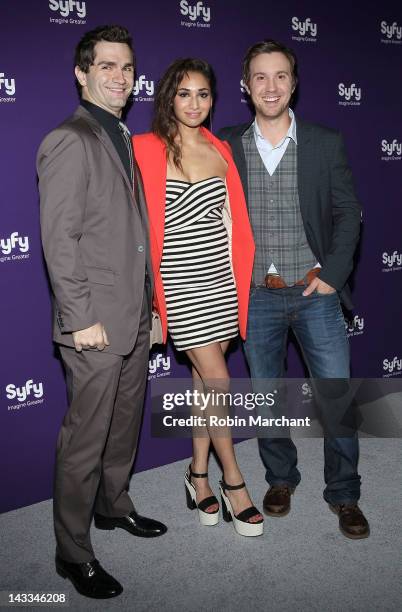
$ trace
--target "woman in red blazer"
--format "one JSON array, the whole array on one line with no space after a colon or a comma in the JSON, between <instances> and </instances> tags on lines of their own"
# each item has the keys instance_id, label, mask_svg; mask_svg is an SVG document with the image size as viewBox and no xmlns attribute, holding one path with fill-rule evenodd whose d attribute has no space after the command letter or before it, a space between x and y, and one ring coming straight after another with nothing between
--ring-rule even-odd
<instances>
[{"instance_id":1,"label":"woman in red blazer","mask_svg":"<svg viewBox=\"0 0 402 612\"><path fill-rule=\"evenodd\" d=\"M135 155L142 174L149 215L152 263L155 280L154 305L161 318L164 343L169 331L177 350L185 351L191 362L195 389L224 392L229 390L229 376L224 355L231 339L239 334L244 338L246 332L248 301L254 254L254 244L241 182L232 158L229 146L216 138L202 125L210 114L214 93L214 77L210 66L202 60L184 59L173 63L162 78L156 92L153 132L133 137ZM230 432L207 425L213 410L210 404L206 411L207 433L193 438L193 459L185 475L185 483L188 508L197 508L201 524L214 525L218 522L219 504L209 485L207 467L211 441L222 464L223 476L220 484L224 519L233 521L236 532L247 537L263 533L263 517L252 504L236 461ZM222 403L216 414L223 416L227 410Z\"/></svg>"}]
</instances>

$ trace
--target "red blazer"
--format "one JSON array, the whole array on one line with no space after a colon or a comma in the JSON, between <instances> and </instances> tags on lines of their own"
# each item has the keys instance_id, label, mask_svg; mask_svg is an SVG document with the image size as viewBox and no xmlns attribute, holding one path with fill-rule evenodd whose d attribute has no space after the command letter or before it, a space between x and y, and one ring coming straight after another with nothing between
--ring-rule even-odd
<instances>
[{"instance_id":1,"label":"red blazer","mask_svg":"<svg viewBox=\"0 0 402 612\"><path fill-rule=\"evenodd\" d=\"M164 343L167 336L167 321L166 306L163 285L160 269L164 240L165 207L167 167L166 146L154 133L147 133L133 137L133 144L136 159L142 175L149 216L151 247L151 254L155 285L154 305L160 315L161 319ZM244 339L246 335L247 318L249 295L255 248L245 200L240 178L233 160L228 144L219 140L205 128L201 128L203 136L213 144L228 164L226 179L227 189L229 198L232 228L232 242L231 257L238 299L238 314L240 335Z\"/></svg>"}]
</instances>

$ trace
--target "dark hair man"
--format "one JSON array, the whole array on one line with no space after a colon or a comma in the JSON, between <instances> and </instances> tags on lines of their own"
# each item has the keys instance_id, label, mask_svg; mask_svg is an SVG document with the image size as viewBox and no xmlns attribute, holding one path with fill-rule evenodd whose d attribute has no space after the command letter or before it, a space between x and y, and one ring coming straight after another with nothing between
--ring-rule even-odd
<instances>
[{"instance_id":1,"label":"dark hair man","mask_svg":"<svg viewBox=\"0 0 402 612\"><path fill-rule=\"evenodd\" d=\"M134 83L134 62L130 34L121 26L103 26L85 34L77 47L75 57L75 73L81 92L81 102L74 114L46 136L38 151L37 164L41 205L42 242L53 292L54 310L54 340L59 346L66 373L69 404L58 439L54 497L54 522L57 545L56 570L61 576L69 578L80 593L88 597L105 598L117 596L123 591L121 585L103 569L95 557L90 538L90 525L94 512L95 524L100 529L122 528L134 535L148 537L164 534L167 528L161 523L138 515L127 492L139 432L147 374L152 283L148 246L147 214L140 177L134 160L128 128L119 120Z\"/></svg>"},{"instance_id":2,"label":"dark hair man","mask_svg":"<svg viewBox=\"0 0 402 612\"><path fill-rule=\"evenodd\" d=\"M245 349L252 379L274 379L283 376L288 328L292 328L301 347L312 379L349 378L349 350L339 296L347 307L351 307L350 292L346 282L352 270L354 252L358 241L361 212L354 190L341 136L338 132L296 118L289 105L297 84L297 65L295 53L274 40L265 40L254 45L248 50L243 63L243 76L246 88L255 109L255 120L249 124L221 129L219 137L230 142L246 196L256 246ZM325 482L324 498L339 516L339 525L343 534L354 539L369 536L369 526L357 504L360 494L360 477L357 472L358 454L357 434L346 437L329 436L324 438ZM284 516L290 509L290 497L301 478L297 466L297 450L292 440L288 437L259 438L260 454L266 470L266 479L270 486L263 503L265 513L275 516Z\"/></svg>"}]
</instances>

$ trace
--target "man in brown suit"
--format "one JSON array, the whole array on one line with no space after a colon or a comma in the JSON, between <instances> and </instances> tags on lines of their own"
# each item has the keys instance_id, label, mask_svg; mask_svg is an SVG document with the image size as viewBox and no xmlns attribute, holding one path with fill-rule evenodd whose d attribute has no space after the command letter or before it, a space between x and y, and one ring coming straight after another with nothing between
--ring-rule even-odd
<instances>
[{"instance_id":1,"label":"man in brown suit","mask_svg":"<svg viewBox=\"0 0 402 612\"><path fill-rule=\"evenodd\" d=\"M152 280L148 243L148 222L140 176L133 157L129 132L120 118L134 83L134 63L131 39L127 30L119 26L102 26L84 35L76 48L75 73L81 93L81 104L73 115L45 137L39 149L37 161L41 207L42 242L53 292L54 308L54 340L59 346L66 372L69 406L58 438L54 498L54 521L57 545L56 570L62 577L68 577L81 594L97 598L115 597L123 591L121 585L101 567L94 554L89 534L92 515L99 529L122 528L136 536L153 537L165 533L166 527L161 523L138 515L128 494L129 477L134 458L140 425L147 374Z\"/></svg>"}]
</instances>

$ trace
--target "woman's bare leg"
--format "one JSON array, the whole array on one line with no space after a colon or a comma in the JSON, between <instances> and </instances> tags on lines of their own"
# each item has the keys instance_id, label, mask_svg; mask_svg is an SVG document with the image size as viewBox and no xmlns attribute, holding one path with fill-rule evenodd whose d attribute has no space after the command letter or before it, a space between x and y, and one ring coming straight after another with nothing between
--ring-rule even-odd
<instances>
[{"instance_id":1,"label":"woman's bare leg","mask_svg":"<svg viewBox=\"0 0 402 612\"><path fill-rule=\"evenodd\" d=\"M191 464L192 471L196 473L204 473L208 472L208 462L211 440L207 428L199 428L199 432L195 427L192 440L193 446L193 456ZM196 496L197 504L207 497L214 495L209 483L208 478L193 478L192 483L196 489ZM204 388L202 380L194 366L192 366L193 388L203 393ZM219 504L213 504L205 509L206 512L214 512L218 510Z\"/></svg>"},{"instance_id":2,"label":"woman's bare leg","mask_svg":"<svg viewBox=\"0 0 402 612\"><path fill-rule=\"evenodd\" d=\"M213 343L207 346L191 349L186 352L204 385L212 388L215 383L218 390L224 392L228 390L230 381L224 354L228 344ZM237 485L244 481L237 463L231 435L221 435L212 427L208 431L215 450L221 462L226 483L230 485ZM225 491L232 505L233 510L236 515L252 505L247 488L234 491ZM204 454L208 444L200 437L201 443L195 441L196 447L195 453L204 463L208 456ZM250 519L250 523L261 520L262 516L258 514ZM205 479L193 479L194 485L198 491L199 481ZM192 465L194 472L196 466Z\"/></svg>"}]
</instances>

